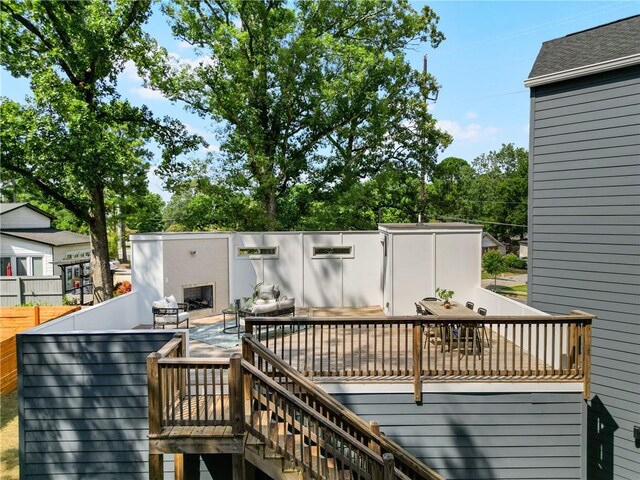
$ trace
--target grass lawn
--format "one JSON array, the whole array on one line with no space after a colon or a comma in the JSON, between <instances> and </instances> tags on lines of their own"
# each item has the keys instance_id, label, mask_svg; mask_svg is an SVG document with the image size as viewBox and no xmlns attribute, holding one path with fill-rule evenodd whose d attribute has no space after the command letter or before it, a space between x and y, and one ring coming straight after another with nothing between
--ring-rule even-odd
<instances>
[{"instance_id":1,"label":"grass lawn","mask_svg":"<svg viewBox=\"0 0 640 480\"><path fill-rule=\"evenodd\" d=\"M0 478L4 480L18 480L19 476L19 465L18 454L19 450L18 433L18 415L17 390L0 397Z\"/></svg>"},{"instance_id":2,"label":"grass lawn","mask_svg":"<svg viewBox=\"0 0 640 480\"><path fill-rule=\"evenodd\" d=\"M498 279L502 278L506 276L516 275L523 274L527 274L527 270L525 269L518 269L512 268L507 272L503 274L498 275ZM492 279L495 278L491 275L490 275L483 271L481 275L482 280L483 279Z\"/></svg>"},{"instance_id":3,"label":"grass lawn","mask_svg":"<svg viewBox=\"0 0 640 480\"><path fill-rule=\"evenodd\" d=\"M517 285L515 286L498 286L496 292L504 295L521 296L527 296L528 292L528 285Z\"/></svg>"}]
</instances>

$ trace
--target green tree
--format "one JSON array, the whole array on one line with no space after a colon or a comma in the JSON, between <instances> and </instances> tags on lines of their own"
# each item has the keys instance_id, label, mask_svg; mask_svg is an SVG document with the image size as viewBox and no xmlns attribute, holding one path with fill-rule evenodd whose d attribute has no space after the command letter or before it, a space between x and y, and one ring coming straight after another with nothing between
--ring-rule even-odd
<instances>
[{"instance_id":1,"label":"green tree","mask_svg":"<svg viewBox=\"0 0 640 480\"><path fill-rule=\"evenodd\" d=\"M482 257L482 267L485 272L490 275L494 277L494 291L497 287L497 276L502 273L506 272L508 270L503 256L496 250L488 250Z\"/></svg>"},{"instance_id":2,"label":"green tree","mask_svg":"<svg viewBox=\"0 0 640 480\"><path fill-rule=\"evenodd\" d=\"M169 98L182 101L195 113L221 123L222 151L228 183L249 193L263 207L265 227L271 229L281 226L278 209L294 184L306 182L323 195L330 185L339 197L357 183L379 172L398 143L406 148L412 144L397 142L395 133L406 118L408 99L421 98L420 86L435 89L435 81L412 70L405 57L406 48L421 41L430 41L435 48L444 37L437 29L437 16L426 5L418 14L406 0L300 1L290 4L280 0L258 1L222 0L216 1L178 0L164 6L176 37L193 45L204 56L198 66L177 65L162 48L147 56L146 75L151 85L162 90ZM419 114L422 128L435 129L435 123Z\"/></svg>"},{"instance_id":3,"label":"green tree","mask_svg":"<svg viewBox=\"0 0 640 480\"><path fill-rule=\"evenodd\" d=\"M171 169L173 158L184 149L195 147L196 139L187 135L182 125L169 119L158 120L145 108L138 108L120 99L116 91L116 76L123 70L125 62L134 59L136 52L144 52L149 41L140 28L150 14L151 0L132 2L128 0L68 2L6 0L0 3L2 27L1 63L13 76L29 77L33 97L24 105L2 98L1 113L2 169L22 178L88 225L91 244L91 263L95 303L112 296L112 280L110 276L105 198L108 192L126 191L125 175L133 173L140 175L147 170L150 154L144 147L145 141L153 138L164 146L162 169Z\"/></svg>"},{"instance_id":4,"label":"green tree","mask_svg":"<svg viewBox=\"0 0 640 480\"><path fill-rule=\"evenodd\" d=\"M429 186L429 190L434 208L438 215L445 217L451 217L463 219L468 218L473 218L473 210L472 206L475 200L471 197L471 189L476 177L474 170L464 159L453 157L448 157L439 162L434 168L432 176L432 182Z\"/></svg>"},{"instance_id":5,"label":"green tree","mask_svg":"<svg viewBox=\"0 0 640 480\"><path fill-rule=\"evenodd\" d=\"M503 144L500 150L481 155L474 160L473 165L477 175L477 179L470 193L472 197L476 199L476 217L488 221L501 223L503 225L488 225L487 229L493 234L500 238L517 236L522 239L527 230L528 218L528 153L526 149L509 144Z\"/></svg>"}]
</instances>

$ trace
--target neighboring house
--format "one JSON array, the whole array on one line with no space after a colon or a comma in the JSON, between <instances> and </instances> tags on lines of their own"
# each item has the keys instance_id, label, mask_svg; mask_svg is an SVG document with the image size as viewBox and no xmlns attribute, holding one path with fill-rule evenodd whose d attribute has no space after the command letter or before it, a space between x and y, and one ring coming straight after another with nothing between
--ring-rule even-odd
<instances>
[{"instance_id":1,"label":"neighboring house","mask_svg":"<svg viewBox=\"0 0 640 480\"><path fill-rule=\"evenodd\" d=\"M73 287L73 278L77 278L87 273L80 270L79 264L84 260L88 263L90 255L90 246L88 236L56 229L51 226L53 216L26 202L19 203L0 203L0 276L60 276L63 272L53 262L75 260L75 267L64 268L64 272L67 288Z\"/></svg>"},{"instance_id":2,"label":"neighboring house","mask_svg":"<svg viewBox=\"0 0 640 480\"><path fill-rule=\"evenodd\" d=\"M598 316L593 325L591 398L587 401L584 479L640 479L640 279L640 16L634 16L544 43L525 85L531 88L529 203L529 305L551 313L564 313L573 308L580 308Z\"/></svg>"},{"instance_id":3,"label":"neighboring house","mask_svg":"<svg viewBox=\"0 0 640 480\"><path fill-rule=\"evenodd\" d=\"M523 259L527 259L528 257L528 240L522 240L518 242L519 247L518 250L518 254L519 258Z\"/></svg>"},{"instance_id":4,"label":"neighboring house","mask_svg":"<svg viewBox=\"0 0 640 480\"><path fill-rule=\"evenodd\" d=\"M482 254L484 255L487 251L491 250L495 250L504 255L506 254L506 246L501 242L487 232L483 232L482 237Z\"/></svg>"}]
</instances>

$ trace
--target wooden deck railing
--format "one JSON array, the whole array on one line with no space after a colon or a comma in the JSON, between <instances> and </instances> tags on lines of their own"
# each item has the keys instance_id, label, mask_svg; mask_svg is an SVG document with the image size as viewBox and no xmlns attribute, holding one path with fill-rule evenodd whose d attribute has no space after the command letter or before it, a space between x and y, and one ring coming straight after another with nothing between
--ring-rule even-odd
<instances>
[{"instance_id":1,"label":"wooden deck railing","mask_svg":"<svg viewBox=\"0 0 640 480\"><path fill-rule=\"evenodd\" d=\"M232 407L229 402L229 380L231 365L229 360L216 360L204 358L184 358L184 335L178 334L158 352L150 354L147 359L147 370L149 378L149 401L150 433L159 434L163 428L177 426L233 426L233 416ZM238 371L237 376L242 377Z\"/></svg>"},{"instance_id":2,"label":"wooden deck railing","mask_svg":"<svg viewBox=\"0 0 640 480\"><path fill-rule=\"evenodd\" d=\"M393 442L373 432L366 423L329 396L252 338L245 339L243 346L244 361L238 353L223 361L184 357L185 340L183 335L177 335L159 351L149 355L147 361L149 384L149 427L151 439L167 433L172 427L230 426L235 434L250 433L298 468L305 478L322 479L345 478L365 480L442 480L441 476L429 469ZM215 416L217 400L224 400L223 416ZM160 462L156 455L150 455L150 462Z\"/></svg>"},{"instance_id":3,"label":"wooden deck railing","mask_svg":"<svg viewBox=\"0 0 640 480\"><path fill-rule=\"evenodd\" d=\"M366 377L369 381L399 379L413 382L417 402L421 399L422 384L423 380L442 381L583 381L585 398L589 394L591 326L594 316L574 310L571 315L515 317L484 317L477 319L429 316L370 318L246 318L246 331L304 375L312 377L338 377L346 381L353 377Z\"/></svg>"},{"instance_id":4,"label":"wooden deck railing","mask_svg":"<svg viewBox=\"0 0 640 480\"><path fill-rule=\"evenodd\" d=\"M301 471L304 478L324 479L337 478L346 478L368 480L410 480L403 473L393 467L393 462L388 468L381 456L343 430L257 368L247 362L243 362L243 369L248 380L251 410L247 427L250 432L271 448L291 462ZM385 475L385 469L391 471Z\"/></svg>"},{"instance_id":5,"label":"wooden deck railing","mask_svg":"<svg viewBox=\"0 0 640 480\"><path fill-rule=\"evenodd\" d=\"M243 357L246 363L253 365L261 372L321 415L350 436L380 455L391 454L395 460L395 468L411 480L443 480L442 476L425 465L412 455L387 437L380 435L379 428L366 422L298 372L286 362L277 356L254 339L252 335L246 335L243 339ZM251 387L247 385L246 391L251 391Z\"/></svg>"}]
</instances>

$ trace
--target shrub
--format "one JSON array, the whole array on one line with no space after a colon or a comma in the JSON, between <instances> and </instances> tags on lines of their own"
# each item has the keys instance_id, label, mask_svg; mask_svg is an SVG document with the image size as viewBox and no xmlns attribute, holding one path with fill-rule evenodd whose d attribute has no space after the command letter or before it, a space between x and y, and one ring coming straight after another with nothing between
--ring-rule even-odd
<instances>
[{"instance_id":1,"label":"shrub","mask_svg":"<svg viewBox=\"0 0 640 480\"><path fill-rule=\"evenodd\" d=\"M114 287L113 295L116 296L131 292L132 287L130 282L128 281L124 281L116 284Z\"/></svg>"},{"instance_id":2,"label":"shrub","mask_svg":"<svg viewBox=\"0 0 640 480\"><path fill-rule=\"evenodd\" d=\"M511 253L504 256L504 261L507 267L511 269L527 269L527 264L526 260L521 259L516 255Z\"/></svg>"}]
</instances>

